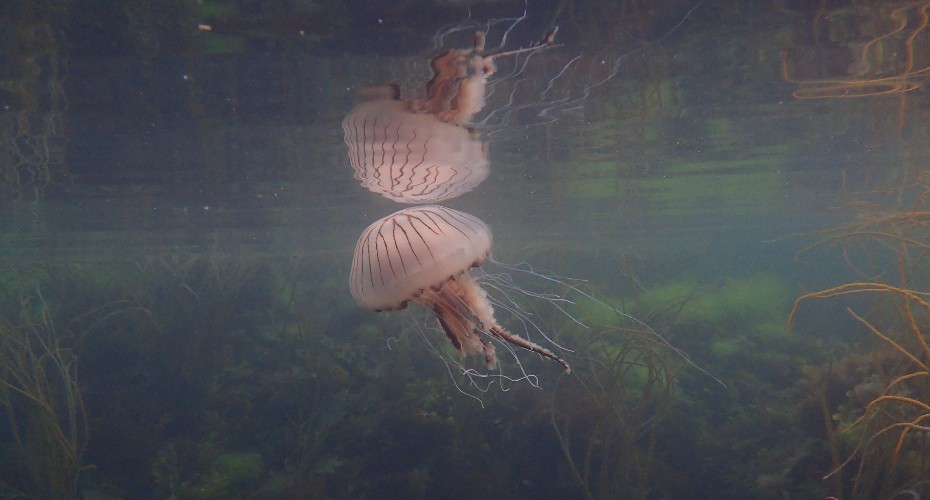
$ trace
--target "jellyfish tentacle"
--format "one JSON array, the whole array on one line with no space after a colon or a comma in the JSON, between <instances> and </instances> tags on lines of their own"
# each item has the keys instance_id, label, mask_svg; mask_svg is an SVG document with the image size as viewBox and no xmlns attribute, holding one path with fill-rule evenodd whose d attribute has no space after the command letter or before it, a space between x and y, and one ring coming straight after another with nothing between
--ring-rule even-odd
<instances>
[{"instance_id":1,"label":"jellyfish tentacle","mask_svg":"<svg viewBox=\"0 0 930 500\"><path fill-rule=\"evenodd\" d=\"M533 52L546 48L557 46L554 43L555 36L558 31L558 26L556 26L548 32L547 32L542 41L536 43L528 47L511 50L503 50L483 55L486 58L491 59L499 57L504 57L518 55L526 53Z\"/></svg>"},{"instance_id":2,"label":"jellyfish tentacle","mask_svg":"<svg viewBox=\"0 0 930 500\"><path fill-rule=\"evenodd\" d=\"M561 358L555 355L552 351L533 342L511 333L498 325L493 325L489 330L490 334L517 346L536 353L542 356L552 360L562 365L566 374L571 373L571 368L568 362Z\"/></svg>"}]
</instances>

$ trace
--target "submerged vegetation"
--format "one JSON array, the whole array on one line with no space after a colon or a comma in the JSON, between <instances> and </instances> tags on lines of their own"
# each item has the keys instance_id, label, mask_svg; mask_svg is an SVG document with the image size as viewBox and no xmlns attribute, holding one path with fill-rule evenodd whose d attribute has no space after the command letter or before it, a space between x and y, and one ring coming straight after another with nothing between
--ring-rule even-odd
<instances>
[{"instance_id":1,"label":"submerged vegetation","mask_svg":"<svg viewBox=\"0 0 930 500\"><path fill-rule=\"evenodd\" d=\"M77 366L74 351L75 338L71 332L61 332L56 328L41 292L37 289L34 293L20 298L18 315L14 316L16 323L0 317L0 403L5 417L0 420L6 424L0 433L6 445L2 455L7 478L6 491L22 491L38 498L71 498L77 495L77 483L86 436L86 415L77 375Z\"/></svg>"},{"instance_id":2,"label":"submerged vegetation","mask_svg":"<svg viewBox=\"0 0 930 500\"><path fill-rule=\"evenodd\" d=\"M930 462L930 318L930 295L924 258L928 249L930 213L925 208L926 190L912 209L866 214L859 221L820 233L822 238L806 252L839 245L843 249L847 263L864 279L805 294L796 301L791 318L812 299L828 299L846 302L845 312L872 340L863 342L867 347L866 356L841 360L846 365L859 364L852 378L853 385L843 398L823 399L822 408L835 468L825 477L834 479L834 495L883 498L899 495L925 496L930 490L927 473ZM823 373L824 384L849 377L850 366L842 366L837 370L828 366Z\"/></svg>"},{"instance_id":3,"label":"submerged vegetation","mask_svg":"<svg viewBox=\"0 0 930 500\"><path fill-rule=\"evenodd\" d=\"M434 326L424 333L410 316L361 314L345 299L340 280L318 281L329 259L289 260L177 255L160 259L89 263L78 268L53 265L5 266L2 281L4 316L4 380L16 381L11 369L40 375L37 386L4 386L3 433L12 433L0 457L3 491L35 497L90 495L105 497L240 498L282 498L313 494L318 497L365 497L380 494L408 498L504 495L515 497L647 498L685 495L697 486L707 491L760 492L769 473L783 489L797 488L798 474L814 481L786 442L805 450L787 390L758 393L758 387L790 387L813 357L802 348L780 355L757 353L785 340L785 334L769 327L785 315L790 302L785 284L765 273L699 287L690 279L616 300L667 333L668 340L714 377L698 371L639 323L580 301L574 313L588 328L563 315L532 310L538 323L572 348L573 373L566 377L533 356L524 359L527 370L538 374L541 388L520 382L481 394L482 405L463 395L420 335L443 336ZM729 486L712 470L723 467L731 477Z\"/></svg>"},{"instance_id":4,"label":"submerged vegetation","mask_svg":"<svg viewBox=\"0 0 930 500\"><path fill-rule=\"evenodd\" d=\"M646 498L683 495L698 489L742 498L787 492L802 497L827 493L838 475L855 481L857 493L890 483L875 471L896 471L895 491L913 487L927 456L920 435L926 425L926 356L916 334L927 302L924 295L891 286L850 285L808 297L873 293L909 299L907 336L896 336L858 315L890 349L870 356L824 344L825 339L788 331L784 323L793 295L789 286L770 272L708 281L695 276L645 287L634 277L609 300L663 333L668 341L714 377L695 369L640 324L583 300L571 309L588 329L563 316L529 308L543 329L571 348L572 376L563 376L535 357L524 358L528 370L539 375L541 389L522 382L481 394L484 406L463 395L420 335L443 336L434 328L425 332L408 316L362 314L347 301L340 279L320 280L338 257L308 260L179 255L141 261L109 260L75 266L5 263L2 275L4 402L1 478L5 494L64 498L81 494L186 498L285 497L314 492L319 496L367 496L385 492L408 498L431 497L456 485L455 497L496 494L527 497Z\"/></svg>"}]
</instances>

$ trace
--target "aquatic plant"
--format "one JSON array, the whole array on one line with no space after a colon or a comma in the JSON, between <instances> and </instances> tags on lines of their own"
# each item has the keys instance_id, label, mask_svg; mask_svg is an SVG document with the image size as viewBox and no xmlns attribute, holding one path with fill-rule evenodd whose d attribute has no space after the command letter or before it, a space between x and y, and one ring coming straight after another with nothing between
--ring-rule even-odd
<instances>
[{"instance_id":1,"label":"aquatic plant","mask_svg":"<svg viewBox=\"0 0 930 500\"><path fill-rule=\"evenodd\" d=\"M919 1L896 5L892 3L880 8L876 5L862 5L858 7L844 7L831 12L821 12L814 21L814 34L829 33L833 40L818 40L817 47L825 47L835 44L836 39L846 43L846 48L856 59L848 66L847 74L829 76L825 78L798 78L791 67L810 60L821 62L827 60L822 54L802 54L786 51L782 61L782 74L785 81L798 85L792 96L802 99L861 98L889 94L901 94L920 88L919 79L930 71L930 65L926 64L921 42L927 36L925 31L930 23L930 2ZM876 26L891 26L888 30L863 43L861 39L861 33L875 32ZM827 24L826 29L820 29L817 24ZM888 20L880 19L880 15L886 16ZM855 35L843 32L847 30L852 31Z\"/></svg>"},{"instance_id":2,"label":"aquatic plant","mask_svg":"<svg viewBox=\"0 0 930 500\"><path fill-rule=\"evenodd\" d=\"M864 317L850 308L846 309L849 314L904 361L891 372L882 375L889 380L866 406L864 412L842 430L841 434L857 436L855 448L846 459L824 478L832 477L853 461L858 461L851 492L855 495L865 494L885 497L901 488L912 486L930 465L930 446L924 434L930 431L930 349L924 324L930 312L930 294L876 282L847 283L799 297L792 312L791 321L801 302L815 298L823 299L865 294L874 295L890 295L901 300L896 309L904 323L885 331L876 327L876 320ZM833 456L837 457L836 444L832 441ZM836 440L830 431L831 441Z\"/></svg>"},{"instance_id":3,"label":"aquatic plant","mask_svg":"<svg viewBox=\"0 0 930 500\"><path fill-rule=\"evenodd\" d=\"M69 331L60 331L56 328L47 304L40 290L36 289L33 294L22 298L19 304L20 314L15 323L0 316L0 407L5 413L0 419L4 424L2 433L15 450L16 459L5 462L5 470L0 479L6 486L21 489L38 498L75 498L82 457L87 435L87 419L78 379L74 346L75 336Z\"/></svg>"},{"instance_id":4,"label":"aquatic plant","mask_svg":"<svg viewBox=\"0 0 930 500\"><path fill-rule=\"evenodd\" d=\"M862 214L851 223L816 233L818 239L800 252L800 259L809 252L835 245L841 247L845 264L863 279L804 294L797 299L789 317L789 326L795 322L801 305L814 299L844 299L855 302L845 308L846 314L875 340L866 353L870 375L849 389L849 399L862 412L856 416L843 411L845 405L831 408L826 404L822 405L835 468L825 476L836 481L834 489L841 490L843 482L839 478L851 478L850 494L883 497L918 487L930 463L930 424L930 344L927 339L930 328L930 297L927 268L924 259L930 247L930 211L926 210L928 192L924 186L905 186L902 192L918 187L921 191L914 206L884 210L869 204L861 204ZM841 461L841 454L848 445L847 457Z\"/></svg>"},{"instance_id":5,"label":"aquatic plant","mask_svg":"<svg viewBox=\"0 0 930 500\"><path fill-rule=\"evenodd\" d=\"M575 347L572 377L559 379L549 395L549 421L564 454L566 471L585 498L648 498L660 491L667 492L658 478L664 467L656 451L660 422L666 417L671 406L675 366L674 352L657 337L655 332L627 316L605 306L605 298L592 290L585 290L590 296L581 298L575 307L580 313L579 318L591 327L572 337ZM563 333L577 330L579 325L570 323L567 318L562 318L549 328Z\"/></svg>"}]
</instances>

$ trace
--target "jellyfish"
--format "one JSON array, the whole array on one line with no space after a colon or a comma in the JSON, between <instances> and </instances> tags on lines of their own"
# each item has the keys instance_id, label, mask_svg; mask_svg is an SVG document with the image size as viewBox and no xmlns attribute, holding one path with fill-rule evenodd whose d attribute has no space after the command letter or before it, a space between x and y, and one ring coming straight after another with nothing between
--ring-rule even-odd
<instances>
[{"instance_id":1,"label":"jellyfish","mask_svg":"<svg viewBox=\"0 0 930 500\"><path fill-rule=\"evenodd\" d=\"M488 149L475 131L443 122L431 114L411 112L408 103L399 100L399 90L392 86L364 89L367 100L360 103L344 118L342 125L349 158L355 176L365 188L400 203L434 203L453 198L470 191L483 182L489 175Z\"/></svg>"},{"instance_id":2,"label":"jellyfish","mask_svg":"<svg viewBox=\"0 0 930 500\"><path fill-rule=\"evenodd\" d=\"M371 224L358 239L351 270L350 292L359 305L374 311L402 310L412 301L429 309L434 313L440 326L455 349L465 356L482 354L488 370L497 367L497 357L491 339L500 340L531 351L560 364L566 372L570 372L569 364L544 347L510 332L498 323L494 316L494 310L485 290L471 277L471 269L479 267L491 256L492 232L484 222L472 215L437 205L425 205L400 210Z\"/></svg>"}]
</instances>

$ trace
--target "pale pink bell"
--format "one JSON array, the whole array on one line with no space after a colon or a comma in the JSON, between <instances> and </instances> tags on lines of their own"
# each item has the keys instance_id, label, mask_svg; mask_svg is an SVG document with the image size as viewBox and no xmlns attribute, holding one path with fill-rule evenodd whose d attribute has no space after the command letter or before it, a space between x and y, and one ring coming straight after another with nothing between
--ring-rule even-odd
<instances>
[{"instance_id":1,"label":"pale pink bell","mask_svg":"<svg viewBox=\"0 0 930 500\"><path fill-rule=\"evenodd\" d=\"M343 120L344 139L349 149L349 158L355 176L365 188L400 203L432 203L450 199L472 190L487 178L489 173L488 150L486 144L479 140L478 134L463 127L443 122L432 114L411 112L407 102L390 99L377 99L359 103Z\"/></svg>"}]
</instances>

